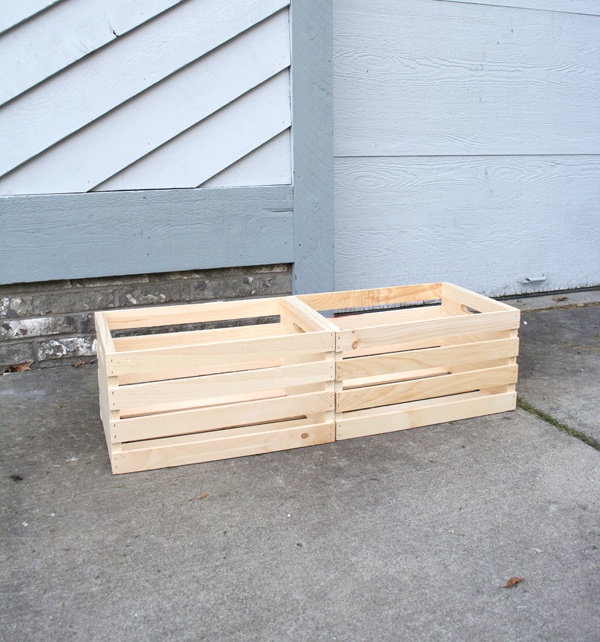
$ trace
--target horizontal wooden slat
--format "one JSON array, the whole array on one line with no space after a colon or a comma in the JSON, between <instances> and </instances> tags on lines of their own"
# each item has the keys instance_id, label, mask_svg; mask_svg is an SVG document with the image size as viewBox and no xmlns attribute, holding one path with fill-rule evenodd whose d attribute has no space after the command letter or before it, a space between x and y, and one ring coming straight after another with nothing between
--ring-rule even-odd
<instances>
[{"instance_id":1,"label":"horizontal wooden slat","mask_svg":"<svg viewBox=\"0 0 600 642\"><path fill-rule=\"evenodd\" d=\"M371 413L364 412L359 417L352 417L352 413L336 422L336 439L340 440L401 430L417 427L452 421L513 410L516 406L516 393L509 392L495 395L435 403L440 400L431 400L432 405L400 411L396 409L385 414L375 412Z\"/></svg>"},{"instance_id":2,"label":"horizontal wooden slat","mask_svg":"<svg viewBox=\"0 0 600 642\"><path fill-rule=\"evenodd\" d=\"M147 403L138 407L132 407L120 412L116 419L158 415L164 413L168 413L232 404L276 398L282 397L286 396L286 392L282 387L278 389L258 392L247 392L231 393L231 390L227 395L220 397L209 397L193 399L183 402L179 401L171 402L164 402L157 404L148 405Z\"/></svg>"},{"instance_id":3,"label":"horizontal wooden slat","mask_svg":"<svg viewBox=\"0 0 600 642\"><path fill-rule=\"evenodd\" d=\"M351 379L343 380L343 389L353 389L392 383L426 378L448 374L448 370L440 367L427 368L412 370L404 372L399 372L379 374Z\"/></svg>"},{"instance_id":4,"label":"horizontal wooden slat","mask_svg":"<svg viewBox=\"0 0 600 642\"><path fill-rule=\"evenodd\" d=\"M232 388L241 393L247 393L328 381L333 381L335 370L333 362L317 362L263 369L254 371L239 372L162 382L145 383L119 387L109 392L110 408L122 410L132 407L149 406L165 403L184 403L203 398L224 396L231 393Z\"/></svg>"},{"instance_id":5,"label":"horizontal wooden slat","mask_svg":"<svg viewBox=\"0 0 600 642\"><path fill-rule=\"evenodd\" d=\"M307 394L233 404L214 406L198 409L126 419L115 422L111 428L111 438L113 442L123 442L218 430L232 426L249 425L257 423L304 416L309 413L330 411L334 409L334 392L318 392Z\"/></svg>"},{"instance_id":6,"label":"horizontal wooden slat","mask_svg":"<svg viewBox=\"0 0 600 642\"><path fill-rule=\"evenodd\" d=\"M214 133L216 120L232 127L230 119L243 112L245 122L261 117L259 121L243 139L247 145L257 140L261 143L280 132L289 121L289 82L285 76L262 87L262 83L289 66L289 22L285 11L275 15L148 89L135 99L125 103L71 136L61 141L13 171L0 181L0 191L5 194L20 194L86 192L109 180L104 190L194 186L203 181L194 179L183 183L170 177L182 175L174 170L174 161L165 161L163 175L153 176L144 159L144 171L137 165L125 171L131 178L130 185L120 172L161 147L160 158L175 144L174 138L195 141L203 151L209 147L213 153L200 155L194 150L189 150L185 157L189 168L208 178L232 163L223 159L224 152L237 153L237 148L215 144L213 139L199 141L195 130L188 130L236 99L241 101L203 126L204 138L209 130ZM243 98L239 97L261 85L260 91ZM235 69L236 73L215 73L215 69ZM119 140L119 145L107 148L107 140ZM282 126L277 117L288 114ZM140 171L145 172L143 180L138 177Z\"/></svg>"},{"instance_id":7,"label":"horizontal wooden slat","mask_svg":"<svg viewBox=\"0 0 600 642\"><path fill-rule=\"evenodd\" d=\"M514 364L504 366L438 376L426 379L382 385L344 391L336 395L336 407L338 412L345 412L364 408L394 404L431 397L441 396L473 391L495 385L511 384L517 382L518 366Z\"/></svg>"},{"instance_id":8,"label":"horizontal wooden slat","mask_svg":"<svg viewBox=\"0 0 600 642\"><path fill-rule=\"evenodd\" d=\"M72 65L4 106L0 115L3 124L0 142L4 150L0 173L23 162L78 130L239 34L288 5L290 0L241 0L231 3L220 0L191 0L179 4L155 20L150 21L83 60L81 64ZM167 114L171 107L165 106Z\"/></svg>"},{"instance_id":9,"label":"horizontal wooden slat","mask_svg":"<svg viewBox=\"0 0 600 642\"><path fill-rule=\"evenodd\" d=\"M0 282L9 283L152 273L285 263L294 261L292 204L294 199L292 185L241 188L186 190L165 190L36 196L0 197L0 255L3 260Z\"/></svg>"},{"instance_id":10,"label":"horizontal wooden slat","mask_svg":"<svg viewBox=\"0 0 600 642\"><path fill-rule=\"evenodd\" d=\"M424 307L395 310L389 310L381 312L370 312L362 314L355 314L339 317L335 317L331 320L342 329L355 329L374 326L382 324L401 323L427 319L442 318L443 314L442 310L442 306L422 306Z\"/></svg>"},{"instance_id":11,"label":"horizontal wooden slat","mask_svg":"<svg viewBox=\"0 0 600 642\"><path fill-rule=\"evenodd\" d=\"M326 352L335 350L335 336L333 332L320 331L312 333L262 338L245 339L232 341L130 352L113 354L106 358L109 375L139 374L182 369L188 370L194 367L202 368L213 365L243 364L261 359L276 359L310 353Z\"/></svg>"},{"instance_id":12,"label":"horizontal wooden slat","mask_svg":"<svg viewBox=\"0 0 600 642\"><path fill-rule=\"evenodd\" d=\"M329 310L338 310L364 308L376 306L439 299L441 295L441 283L430 283L428 284L346 291L303 295L298 298L317 311Z\"/></svg>"},{"instance_id":13,"label":"horizontal wooden slat","mask_svg":"<svg viewBox=\"0 0 600 642\"><path fill-rule=\"evenodd\" d=\"M519 310L514 311L494 312L478 314L410 322L399 324L382 325L369 328L361 328L353 331L351 336L347 337L343 349L358 348L370 346L387 345L404 341L415 341L440 338L472 332L478 332L514 329L519 327Z\"/></svg>"},{"instance_id":14,"label":"horizontal wooden slat","mask_svg":"<svg viewBox=\"0 0 600 642\"><path fill-rule=\"evenodd\" d=\"M518 355L519 345L518 337L446 347L440 347L387 354L379 356L363 357L343 360L337 363L336 374L337 379L349 380L359 377L366 377L389 373L399 373L429 367L439 367L450 368L457 364L484 362L500 358L514 357Z\"/></svg>"},{"instance_id":15,"label":"horizontal wooden slat","mask_svg":"<svg viewBox=\"0 0 600 642\"><path fill-rule=\"evenodd\" d=\"M262 323L262 324L204 330L151 334L127 337L115 337L114 342L116 351L121 352L193 345L198 345L223 341L230 341L271 336L277 336L281 334L281 325L277 323Z\"/></svg>"},{"instance_id":16,"label":"horizontal wooden slat","mask_svg":"<svg viewBox=\"0 0 600 642\"><path fill-rule=\"evenodd\" d=\"M149 308L135 308L107 311L103 313L111 329L111 330L153 327L169 325L249 318L264 316L280 315L280 303L275 297L249 300L216 302Z\"/></svg>"},{"instance_id":17,"label":"horizontal wooden slat","mask_svg":"<svg viewBox=\"0 0 600 642\"><path fill-rule=\"evenodd\" d=\"M183 0L144 0L143 4L136 0L104 0L98 4L85 0L70 0L58 4L31 19L3 36L0 40L0 58L3 69L11 72L3 74L3 82L0 86L0 104L7 101L80 59L119 37ZM13 0L12 4L18 4L21 0Z\"/></svg>"},{"instance_id":18,"label":"horizontal wooden slat","mask_svg":"<svg viewBox=\"0 0 600 642\"><path fill-rule=\"evenodd\" d=\"M170 441L167 446L160 443L167 440L154 440L141 450L127 449L123 452L114 454L112 460L114 474L217 460L289 449L332 442L335 438L335 427L333 423L313 424L295 426L292 421L293 428L286 428L279 426L275 429L262 425L262 432L255 428L253 433L248 434L247 429L235 429L197 435L192 439L188 437L184 442ZM168 440L177 440L181 438L174 437Z\"/></svg>"}]
</instances>

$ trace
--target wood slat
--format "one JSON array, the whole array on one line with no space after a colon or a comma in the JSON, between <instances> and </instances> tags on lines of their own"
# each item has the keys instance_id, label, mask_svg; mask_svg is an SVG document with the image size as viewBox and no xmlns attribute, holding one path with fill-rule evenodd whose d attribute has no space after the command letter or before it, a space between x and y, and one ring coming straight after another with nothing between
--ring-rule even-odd
<instances>
[{"instance_id":1,"label":"wood slat","mask_svg":"<svg viewBox=\"0 0 600 642\"><path fill-rule=\"evenodd\" d=\"M382 355L343 360L337 364L336 373L336 379L350 380L360 377L368 377L388 373L400 373L428 367L438 367L451 368L456 365L467 363L480 363L501 358L514 357L518 355L519 345L518 337L471 343L448 347L439 347Z\"/></svg>"},{"instance_id":2,"label":"wood slat","mask_svg":"<svg viewBox=\"0 0 600 642\"><path fill-rule=\"evenodd\" d=\"M415 321L399 324L382 325L369 328L361 328L353 331L352 335L347 338L343 350L354 349L371 346L386 345L408 341L435 339L472 332L479 332L505 330L518 328L520 315L519 310L508 310L501 312L494 312L472 315Z\"/></svg>"},{"instance_id":3,"label":"wood slat","mask_svg":"<svg viewBox=\"0 0 600 642\"><path fill-rule=\"evenodd\" d=\"M233 387L240 393L248 393L329 381L333 381L335 371L334 362L317 362L263 369L254 371L230 373L193 378L120 386L109 394L110 408L124 411L128 408L167 403L185 403L203 398L224 396L231 393Z\"/></svg>"},{"instance_id":4,"label":"wood slat","mask_svg":"<svg viewBox=\"0 0 600 642\"><path fill-rule=\"evenodd\" d=\"M355 329L374 326L382 324L403 323L407 322L427 319L442 318L443 314L441 305L437 306L427 306L416 308L393 310L388 310L380 312L370 312L362 314L355 314L333 318L333 322L342 329Z\"/></svg>"},{"instance_id":5,"label":"wood slat","mask_svg":"<svg viewBox=\"0 0 600 642\"><path fill-rule=\"evenodd\" d=\"M94 191L196 187L291 126L289 71L284 70L150 153L105 181L94 187ZM205 153L207 149L211 150L210 154Z\"/></svg>"},{"instance_id":6,"label":"wood slat","mask_svg":"<svg viewBox=\"0 0 600 642\"><path fill-rule=\"evenodd\" d=\"M247 425L296 417L303 417L308 413L324 412L334 410L334 396L332 392L318 392L299 395L230 404L122 420L116 423L111 432L112 442L123 442L218 430L235 426Z\"/></svg>"},{"instance_id":7,"label":"wood slat","mask_svg":"<svg viewBox=\"0 0 600 642\"><path fill-rule=\"evenodd\" d=\"M400 412L395 410L386 414L374 413L370 416L366 414L355 418L343 418L336 423L336 439L340 440L369 435L379 434L474 417L514 410L516 406L516 393L510 392L501 394L439 403L435 403L439 400L432 400L435 404L425 407L415 408Z\"/></svg>"},{"instance_id":8,"label":"wood slat","mask_svg":"<svg viewBox=\"0 0 600 642\"><path fill-rule=\"evenodd\" d=\"M168 445L160 445L161 439L141 450L129 450L113 455L113 474L121 473L224 459L289 449L332 442L335 438L335 427L333 423L317 425L304 425L285 428L269 429L264 424L260 433L256 428L254 433L248 434L241 429L236 429L198 435L184 443L175 442Z\"/></svg>"},{"instance_id":9,"label":"wood slat","mask_svg":"<svg viewBox=\"0 0 600 642\"><path fill-rule=\"evenodd\" d=\"M0 86L0 103L4 103L66 67L182 1L178 0L144 0L143 4L135 0L104 0L98 4L84 0L71 0L59 3L10 31L0 39L0 58L3 69L11 71L3 75L3 82Z\"/></svg>"},{"instance_id":10,"label":"wood slat","mask_svg":"<svg viewBox=\"0 0 600 642\"><path fill-rule=\"evenodd\" d=\"M427 368L402 372L379 374L371 375L371 376L345 380L343 382L343 389L353 389L392 383L397 382L427 378L435 376L444 375L450 373L445 368L437 367L432 368Z\"/></svg>"},{"instance_id":11,"label":"wood slat","mask_svg":"<svg viewBox=\"0 0 600 642\"><path fill-rule=\"evenodd\" d=\"M114 337L114 344L117 352L121 352L203 344L225 341L230 341L271 336L277 336L281 334L281 325L277 323L265 323L263 324L234 327L191 331L175 332L127 337Z\"/></svg>"},{"instance_id":12,"label":"wood slat","mask_svg":"<svg viewBox=\"0 0 600 642\"><path fill-rule=\"evenodd\" d=\"M187 136L187 130L289 66L289 23L285 10L268 19L148 89L134 100L128 101L77 133L63 140L17 169L0 182L0 189L5 193L87 192L181 134ZM244 112L246 122L260 117L256 104L267 104L264 120L271 123L270 127L257 127L252 136L241 137L247 144L279 131L275 125L281 113L289 113L289 80L279 79L278 92L269 84L251 97L244 98L228 116L222 115L226 126L235 113ZM194 165L194 171L213 175L215 166L220 172L228 161L214 153L224 145L210 144L213 153L204 155ZM120 144L107 151L106 140L118 140ZM154 183L142 184L134 179L134 187L154 187ZM236 73L215 73L215 69L227 70L235 69ZM215 119L209 128L215 135ZM173 180L172 188L182 186ZM187 186L196 186L194 180Z\"/></svg>"},{"instance_id":13,"label":"wood slat","mask_svg":"<svg viewBox=\"0 0 600 642\"><path fill-rule=\"evenodd\" d=\"M246 392L230 394L219 397L211 397L192 399L185 402L166 402L150 405L146 404L138 407L132 407L125 410L120 413L120 418L128 418L158 415L164 413L170 413L210 407L216 407L224 405L284 397L286 393L285 389L279 388L277 389L250 393Z\"/></svg>"},{"instance_id":14,"label":"wood slat","mask_svg":"<svg viewBox=\"0 0 600 642\"><path fill-rule=\"evenodd\" d=\"M156 20L151 20L78 64L70 66L41 85L35 87L4 106L0 114L3 124L1 143L7 153L3 154L1 174L20 164L117 107L227 41L288 5L290 0L240 0L234 3L224 3L220 0L183 1Z\"/></svg>"},{"instance_id":15,"label":"wood slat","mask_svg":"<svg viewBox=\"0 0 600 642\"><path fill-rule=\"evenodd\" d=\"M316 331L325 329L334 332L338 332L338 327L329 319L319 314L312 308L302 301L301 297L287 297L281 300L282 309L286 311L291 321L295 323L304 331Z\"/></svg>"},{"instance_id":16,"label":"wood slat","mask_svg":"<svg viewBox=\"0 0 600 642\"><path fill-rule=\"evenodd\" d=\"M429 283L416 285L335 292L304 295L297 297L317 311L355 309L376 306L440 299L441 295L441 283Z\"/></svg>"},{"instance_id":17,"label":"wood slat","mask_svg":"<svg viewBox=\"0 0 600 642\"><path fill-rule=\"evenodd\" d=\"M225 187L257 185L291 184L291 130L287 129L272 139L200 185L200 187Z\"/></svg>"},{"instance_id":18,"label":"wood slat","mask_svg":"<svg viewBox=\"0 0 600 642\"><path fill-rule=\"evenodd\" d=\"M336 394L336 408L338 412L345 412L365 408L399 403L426 398L455 394L477 390L490 386L516 383L519 367L515 364L503 366L453 374L443 375L425 379L349 390Z\"/></svg>"},{"instance_id":19,"label":"wood slat","mask_svg":"<svg viewBox=\"0 0 600 642\"><path fill-rule=\"evenodd\" d=\"M265 316L274 316L280 314L280 304L278 299L272 298L206 303L148 308L140 308L113 310L104 312L104 316L112 330L154 327L214 321L224 321L236 319L253 318Z\"/></svg>"},{"instance_id":20,"label":"wood slat","mask_svg":"<svg viewBox=\"0 0 600 642\"><path fill-rule=\"evenodd\" d=\"M333 332L321 331L306 334L261 338L256 338L206 344L163 348L114 354L107 357L107 365L110 375L139 374L197 367L201 368L214 365L225 367L229 364L242 364L260 359L279 359L284 357L331 351L335 350L335 336Z\"/></svg>"},{"instance_id":21,"label":"wood slat","mask_svg":"<svg viewBox=\"0 0 600 642\"><path fill-rule=\"evenodd\" d=\"M4 2L0 16L0 33L4 32L50 7L53 6L64 0L14 0L11 2Z\"/></svg>"}]
</instances>

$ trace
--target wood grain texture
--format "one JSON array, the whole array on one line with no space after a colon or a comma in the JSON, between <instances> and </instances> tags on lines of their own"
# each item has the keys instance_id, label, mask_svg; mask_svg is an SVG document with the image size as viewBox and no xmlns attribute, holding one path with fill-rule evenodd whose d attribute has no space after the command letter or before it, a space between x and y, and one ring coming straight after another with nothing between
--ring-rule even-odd
<instances>
[{"instance_id":1,"label":"wood grain texture","mask_svg":"<svg viewBox=\"0 0 600 642\"><path fill-rule=\"evenodd\" d=\"M240 0L235 3L224 3L219 0L189 0L160 15L158 19L149 21L54 76L3 106L0 115L2 130L0 142L5 150L1 173L15 167L171 75L289 4L289 0ZM169 107L164 107L159 117L168 118Z\"/></svg>"},{"instance_id":2,"label":"wood grain texture","mask_svg":"<svg viewBox=\"0 0 600 642\"><path fill-rule=\"evenodd\" d=\"M187 437L172 437L161 440L151 440L143 442L144 448L136 448L136 444L126 444L122 451L112 455L112 469L115 474L231 458L333 442L335 438L335 428L333 423L313 425L305 422L301 425L297 426L295 422L287 422L291 427L287 428L281 424L263 425L261 430L254 426L251 431L247 428L237 428L226 431L218 431Z\"/></svg>"},{"instance_id":3,"label":"wood grain texture","mask_svg":"<svg viewBox=\"0 0 600 642\"><path fill-rule=\"evenodd\" d=\"M422 0L401 3L390 0L335 0L334 75L335 156L361 156L595 154L600 150L600 18L572 14L491 7L482 5Z\"/></svg>"},{"instance_id":4,"label":"wood grain texture","mask_svg":"<svg viewBox=\"0 0 600 642\"><path fill-rule=\"evenodd\" d=\"M292 180L291 169L291 133L289 128L262 145L200 185L200 187L226 187L239 186L262 185L291 184Z\"/></svg>"},{"instance_id":5,"label":"wood grain texture","mask_svg":"<svg viewBox=\"0 0 600 642\"><path fill-rule=\"evenodd\" d=\"M332 410L334 406L334 396L329 392L318 392L299 395L259 400L177 412L130 418L119 421L111 433L112 442L124 442L145 439L151 439L189 433L196 433L222 429L221 428L304 416L308 408L316 412L323 412Z\"/></svg>"},{"instance_id":6,"label":"wood grain texture","mask_svg":"<svg viewBox=\"0 0 600 642\"><path fill-rule=\"evenodd\" d=\"M293 136L294 228L295 260L293 280L293 291L300 294L309 292L330 291L334 289L333 218L333 132L332 9L331 0L304 0L291 3L292 72L291 76Z\"/></svg>"},{"instance_id":7,"label":"wood grain texture","mask_svg":"<svg viewBox=\"0 0 600 642\"><path fill-rule=\"evenodd\" d=\"M289 72L284 70L160 147L94 188L95 191L196 187L291 126L291 118L289 104Z\"/></svg>"},{"instance_id":8,"label":"wood grain texture","mask_svg":"<svg viewBox=\"0 0 600 642\"><path fill-rule=\"evenodd\" d=\"M335 159L336 247L336 289L346 289L402 283L447 280L492 296L527 291L554 290L597 285L600 281L600 156L556 157L492 157ZM546 274L546 282L527 285L520 283L523 277Z\"/></svg>"},{"instance_id":9,"label":"wood grain texture","mask_svg":"<svg viewBox=\"0 0 600 642\"><path fill-rule=\"evenodd\" d=\"M55 5L0 37L0 63L3 69L9 69L11 73L5 74L0 89L0 103L4 103L80 59L119 37L183 0L145 0L142 4L137 0L104 0L100 4L86 0L70 0Z\"/></svg>"},{"instance_id":10,"label":"wood grain texture","mask_svg":"<svg viewBox=\"0 0 600 642\"><path fill-rule=\"evenodd\" d=\"M396 406L390 406L388 412L383 413L375 412L379 409L360 411L346 415L336 422L336 440L344 439L408 429L445 422L514 410L516 403L516 393L510 392L489 396L472 396L468 393L462 397L429 400L425 403L415 402L413 407L403 409L407 404Z\"/></svg>"},{"instance_id":11,"label":"wood grain texture","mask_svg":"<svg viewBox=\"0 0 600 642\"><path fill-rule=\"evenodd\" d=\"M0 33L4 32L50 7L62 2L64 0L4 0L0 15Z\"/></svg>"},{"instance_id":12,"label":"wood grain texture","mask_svg":"<svg viewBox=\"0 0 600 642\"><path fill-rule=\"evenodd\" d=\"M512 7L528 9L534 9L542 11L552 11L574 13L579 14L600 15L600 7L597 0L444 0L452 2L459 2L463 4L478 4L502 7Z\"/></svg>"},{"instance_id":13,"label":"wood grain texture","mask_svg":"<svg viewBox=\"0 0 600 642\"><path fill-rule=\"evenodd\" d=\"M268 187L136 192L0 197L0 254L2 283L52 280L276 263L293 262L292 186Z\"/></svg>"},{"instance_id":14,"label":"wood grain texture","mask_svg":"<svg viewBox=\"0 0 600 642\"><path fill-rule=\"evenodd\" d=\"M185 163L190 164L190 150L180 150L186 143L186 136L191 135L193 155L222 170L214 151L230 152L228 130L220 142L210 141L211 154L205 154L206 147L200 147L190 128L290 65L288 11L282 11L268 19L150 88L135 99L129 101L22 165L0 180L0 192L8 194L63 193L88 191L181 134L177 147L185 157ZM260 123L289 122L289 80L282 78L278 81L278 96L267 96L268 107L259 111L261 104L255 105L262 95L263 87L253 100L246 96L234 110L234 117L244 108L243 123L259 121L250 129L254 139L264 142L259 136ZM119 188L181 187L176 177L167 185L153 181L153 175L138 177L140 168L136 167L131 181ZM166 160L165 172L173 171L174 163ZM198 161L197 171L202 172L202 162ZM194 187L198 184L191 181L185 186ZM232 131L232 125L225 122L225 127ZM270 128L265 136L277 129ZM118 140L118 145L106 144Z\"/></svg>"}]
</instances>

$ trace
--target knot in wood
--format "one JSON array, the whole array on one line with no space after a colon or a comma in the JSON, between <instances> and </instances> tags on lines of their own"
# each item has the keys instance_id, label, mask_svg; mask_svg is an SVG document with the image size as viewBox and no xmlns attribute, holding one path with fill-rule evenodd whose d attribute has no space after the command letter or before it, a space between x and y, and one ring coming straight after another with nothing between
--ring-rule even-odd
<instances>
[{"instance_id":1,"label":"knot in wood","mask_svg":"<svg viewBox=\"0 0 600 642\"><path fill-rule=\"evenodd\" d=\"M358 345L358 341L354 341L352 344L352 349L356 350L357 349L359 344Z\"/></svg>"},{"instance_id":2,"label":"knot in wood","mask_svg":"<svg viewBox=\"0 0 600 642\"><path fill-rule=\"evenodd\" d=\"M305 439L309 437L309 434L307 433L302 433L301 436L302 439Z\"/></svg>"}]
</instances>

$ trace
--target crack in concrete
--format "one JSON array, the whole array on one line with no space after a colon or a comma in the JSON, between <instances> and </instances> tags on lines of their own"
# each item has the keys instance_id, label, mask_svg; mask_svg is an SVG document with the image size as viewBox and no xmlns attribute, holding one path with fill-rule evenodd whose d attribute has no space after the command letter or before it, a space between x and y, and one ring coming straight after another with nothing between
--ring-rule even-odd
<instances>
[{"instance_id":1,"label":"crack in concrete","mask_svg":"<svg viewBox=\"0 0 600 642\"><path fill-rule=\"evenodd\" d=\"M517 403L518 407L538 417L562 431L569 435L578 439L587 445L599 451L600 451L600 443L581 432L559 422L551 416L528 403L521 398L517 398Z\"/></svg>"}]
</instances>

